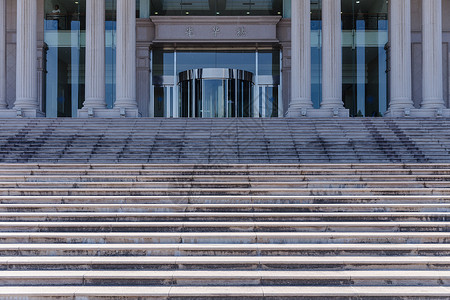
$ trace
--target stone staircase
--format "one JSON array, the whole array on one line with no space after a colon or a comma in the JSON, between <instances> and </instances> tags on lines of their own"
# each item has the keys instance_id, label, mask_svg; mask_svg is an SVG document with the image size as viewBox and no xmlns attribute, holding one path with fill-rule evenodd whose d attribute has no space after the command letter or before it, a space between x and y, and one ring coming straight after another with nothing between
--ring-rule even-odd
<instances>
[{"instance_id":1,"label":"stone staircase","mask_svg":"<svg viewBox=\"0 0 450 300\"><path fill-rule=\"evenodd\" d=\"M380 118L322 119L142 119L0 119L0 163L121 163L154 164L167 163L190 164L257 164L262 163L281 164L292 163L296 164L313 163L450 163L450 119L396 119Z\"/></svg>"},{"instance_id":2,"label":"stone staircase","mask_svg":"<svg viewBox=\"0 0 450 300\"><path fill-rule=\"evenodd\" d=\"M450 164L392 163L392 160L434 160L441 156L447 162L445 131L437 132L438 139L431 134L433 127L424 121L416 135L399 135L397 131L408 132L408 121L350 120L378 131L383 138L368 144L360 143L346 144L353 152L332 154L328 145L334 137L316 127L314 133L322 142L316 144L330 160L348 157L367 159L373 143L380 144L376 164L157 164L156 157L165 162L163 149L174 143L156 139L148 143L158 144L147 158L153 164L90 164L30 163L49 155L56 161L86 160L82 148L96 139L96 151L90 150L91 160L102 154L110 158L116 150L124 160L138 151L139 139L128 132L129 137L115 139L106 151L109 134L113 138L112 123L105 129L103 138L85 132L82 139L72 137L80 135L81 129L75 127L65 138L69 141L58 146L58 141L63 141L62 132L73 126L73 121L49 120L29 120L25 129L17 126L18 137L3 138L3 161L18 161L27 157L27 164L0 164L0 299L125 299L322 299L326 297L333 299L450 299ZM302 138L291 136L286 142L286 153L298 152ZM29 152L24 148L32 143L28 136L42 132ZM150 127L135 120L134 133ZM155 131L144 134L160 135L164 126L155 126ZM357 132L350 134L351 125L346 123L345 133L355 139ZM6 153L15 144L18 153ZM247 148L243 160L251 159ZM176 160L169 151L167 161ZM409 146L416 152L408 155ZM214 153L205 154L209 161ZM366 131L358 131L362 137Z\"/></svg>"}]
</instances>

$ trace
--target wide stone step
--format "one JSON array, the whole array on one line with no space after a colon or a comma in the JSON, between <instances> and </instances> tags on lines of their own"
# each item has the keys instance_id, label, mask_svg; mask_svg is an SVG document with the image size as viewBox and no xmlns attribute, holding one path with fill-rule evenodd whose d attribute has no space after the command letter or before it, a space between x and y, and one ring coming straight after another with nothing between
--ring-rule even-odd
<instances>
[{"instance_id":1,"label":"wide stone step","mask_svg":"<svg viewBox=\"0 0 450 300\"><path fill-rule=\"evenodd\" d=\"M450 182L450 175L399 175L395 174L387 176L383 175L322 175L247 175L243 174L227 175L182 175L178 174L168 175L30 175L0 175L0 182L5 186L9 183L16 183L21 184L25 182L30 183L52 183L56 185L63 183L78 184L82 182L87 183L107 184L110 183L169 183L189 183L202 184L213 183L217 184L222 183L231 184L234 182L238 184L246 183L259 185L257 184L269 183L276 184L311 183L318 184L328 182L335 184L337 182L354 183L386 183L390 185L396 183L410 182L423 184L439 182Z\"/></svg>"},{"instance_id":2,"label":"wide stone step","mask_svg":"<svg viewBox=\"0 0 450 300\"><path fill-rule=\"evenodd\" d=\"M450 266L450 257L420 256L399 257L381 256L348 256L344 257L334 256L323 257L301 256L292 257L284 256L255 256L251 257L245 256L187 256L183 257L169 256L136 257L130 256L100 257L81 256L73 257L63 256L41 257L32 256L26 257L2 256L0 260L0 270L9 270L13 271L26 270L209 270L226 270L336 270L447 270Z\"/></svg>"},{"instance_id":3,"label":"wide stone step","mask_svg":"<svg viewBox=\"0 0 450 300\"><path fill-rule=\"evenodd\" d=\"M102 188L0 188L0 196L20 195L37 196L41 195L43 196L60 195L64 196L77 195L89 195L93 196L110 195L120 195L124 196L133 195L140 195L144 196L149 195L171 195L175 196L182 195L275 195L279 196L286 195L374 195L450 195L450 188L401 188L397 187L387 188L340 188L338 187L324 188L255 188L246 186L239 188L200 188L196 187L188 188L116 188L112 189Z\"/></svg>"},{"instance_id":4,"label":"wide stone step","mask_svg":"<svg viewBox=\"0 0 450 300\"><path fill-rule=\"evenodd\" d=\"M386 222L346 222L342 221L336 222L288 222L284 221L280 222L245 222L241 221L227 222L175 222L171 221L163 222L125 222L121 221L113 222L52 222L46 221L44 222L0 222L0 232L369 232L450 232L450 222L396 222L392 221Z\"/></svg>"},{"instance_id":5,"label":"wide stone step","mask_svg":"<svg viewBox=\"0 0 450 300\"><path fill-rule=\"evenodd\" d=\"M351 221L355 222L360 221L445 221L450 221L450 212L343 212L322 212L318 213L306 212L259 212L257 213L249 212L169 212L127 213L123 212L117 213L101 213L95 212L87 214L83 212L50 212L46 213L30 212L2 212L0 215L0 221L75 221L79 222L94 221L103 221L116 222L120 221L137 222L144 222L149 220L156 221L211 221L215 220L239 222L243 220L262 221L268 222L271 221L283 222L290 221Z\"/></svg>"},{"instance_id":6,"label":"wide stone step","mask_svg":"<svg viewBox=\"0 0 450 300\"><path fill-rule=\"evenodd\" d=\"M124 233L112 232L98 233L86 232L80 233L76 232L70 233L34 232L9 232L5 233L0 233L0 242L5 243L91 243L95 244L106 243L135 243L139 244L148 243L175 243L177 244L186 243L212 244L216 243L239 244L269 243L282 244L292 244L303 243L307 244L316 243L322 244L327 243L333 244L350 243L372 243L376 244L397 243L448 243L450 240L450 232L180 232L128 232Z\"/></svg>"},{"instance_id":7,"label":"wide stone step","mask_svg":"<svg viewBox=\"0 0 450 300\"><path fill-rule=\"evenodd\" d=\"M115 212L119 213L130 212L256 212L359 212L447 212L449 209L449 204L442 203L438 204L407 204L382 204L378 203L372 204L363 204L359 203L347 204L274 204L270 203L264 204L254 204L250 203L244 204L233 203L225 204L143 204L97 204L93 203L75 204L32 204L25 203L21 204L0 204L0 212L39 212L43 213L60 212L107 212L111 213ZM27 199L31 202L31 198ZM97 202L93 200L90 202Z\"/></svg>"},{"instance_id":8,"label":"wide stone step","mask_svg":"<svg viewBox=\"0 0 450 300\"><path fill-rule=\"evenodd\" d=\"M190 243L176 244L159 244L155 243L145 244L136 244L132 243L126 244L85 244L45 243L35 244L11 243L9 244L0 244L0 255L5 256L69 256L73 257L80 256L165 256L178 256L244 256L248 257L257 256L310 256L315 257L342 256L393 256L398 257L405 256L409 257L422 256L439 256L444 257L450 255L450 244L353 244L349 243L337 244L293 244L213 244L194 244Z\"/></svg>"},{"instance_id":9,"label":"wide stone step","mask_svg":"<svg viewBox=\"0 0 450 300\"><path fill-rule=\"evenodd\" d=\"M363 204L437 204L445 204L450 203L450 195L301 195L225 195L178 195L138 196L122 195L118 196L112 195L104 196L100 195L58 196L49 195L43 196L39 195L15 196L10 196L0 195L0 203L3 204L102 204L120 204L124 206L131 204L227 204L231 205L238 204L277 204L281 205L286 204L352 204L356 205Z\"/></svg>"},{"instance_id":10,"label":"wide stone step","mask_svg":"<svg viewBox=\"0 0 450 300\"><path fill-rule=\"evenodd\" d=\"M0 182L0 191L7 189L16 188L20 190L41 188L46 189L50 188L55 189L97 189L101 188L110 190L111 189L117 190L126 188L133 189L146 189L148 188L163 189L183 190L187 188L196 190L199 189L248 189L252 190L263 191L262 189L281 189L282 194L286 188L290 193L292 189L313 189L326 188L333 189L340 188L345 193L346 189L365 188L393 188L391 189L402 188L416 189L425 188L449 188L450 181L380 181L376 182L372 181L319 181L315 182L311 181L289 182L278 181L268 182L244 181L223 182L225 181L205 182L188 181L180 182L127 182L123 181L107 182L8 182Z\"/></svg>"},{"instance_id":11,"label":"wide stone step","mask_svg":"<svg viewBox=\"0 0 450 300\"><path fill-rule=\"evenodd\" d=\"M185 286L123 286L119 287L109 286L64 286L64 288L52 286L35 287L31 286L7 286L0 288L0 297L22 298L31 296L49 299L68 299L94 297L101 298L124 297L128 299L136 299L140 297L147 299L209 299L213 298L236 299L283 299L287 298L302 299L319 299L325 297L368 299L420 299L424 297L428 299L448 299L450 295L450 288L445 286L422 286L418 287L410 286L385 286L381 288L377 286L328 286L324 287L316 286L245 286L197 286L193 287Z\"/></svg>"},{"instance_id":12,"label":"wide stone step","mask_svg":"<svg viewBox=\"0 0 450 300\"><path fill-rule=\"evenodd\" d=\"M390 270L359 270L331 271L263 270L244 271L226 270L211 271L207 270L167 270L133 271L122 270L106 271L75 271L71 270L67 271L54 270L44 271L34 270L30 271L0 271L0 286L71 285L89 286L102 284L115 286L126 285L156 286L161 285L196 286L209 285L213 286L228 285L257 286L263 285L272 286L290 285L307 286L328 286L341 285L364 286L395 285L406 286L415 285L446 286L450 285L450 271L438 270Z\"/></svg>"}]
</instances>

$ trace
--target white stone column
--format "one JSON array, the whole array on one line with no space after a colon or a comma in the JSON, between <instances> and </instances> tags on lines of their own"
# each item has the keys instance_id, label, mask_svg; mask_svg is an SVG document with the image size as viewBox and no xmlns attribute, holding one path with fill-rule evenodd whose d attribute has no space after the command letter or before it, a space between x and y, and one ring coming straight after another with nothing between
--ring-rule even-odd
<instances>
[{"instance_id":1,"label":"white stone column","mask_svg":"<svg viewBox=\"0 0 450 300\"><path fill-rule=\"evenodd\" d=\"M29 117L36 117L38 109L37 84L37 0L17 0L17 41L16 64L16 99L14 109L18 111L18 115Z\"/></svg>"},{"instance_id":2,"label":"white stone column","mask_svg":"<svg viewBox=\"0 0 450 300\"><path fill-rule=\"evenodd\" d=\"M399 117L404 116L409 114L413 108L411 78L411 7L410 0L389 0L390 10L390 15L389 19L390 29L390 79L390 104L386 116Z\"/></svg>"},{"instance_id":3,"label":"white stone column","mask_svg":"<svg viewBox=\"0 0 450 300\"><path fill-rule=\"evenodd\" d=\"M311 38L310 7L310 0L296 0L291 2L291 99L288 112L288 117L293 117L306 116L309 110L313 109L311 98Z\"/></svg>"},{"instance_id":4,"label":"white stone column","mask_svg":"<svg viewBox=\"0 0 450 300\"><path fill-rule=\"evenodd\" d=\"M122 113L129 114L131 113L131 116L137 117L136 84L136 4L135 0L117 0L117 32L116 55L116 97L115 108L122 109Z\"/></svg>"},{"instance_id":5,"label":"white stone column","mask_svg":"<svg viewBox=\"0 0 450 300\"><path fill-rule=\"evenodd\" d=\"M443 93L443 62L442 39L442 0L422 0L422 49L423 54L422 83L422 108L436 110L445 108Z\"/></svg>"},{"instance_id":6,"label":"white stone column","mask_svg":"<svg viewBox=\"0 0 450 300\"><path fill-rule=\"evenodd\" d=\"M342 100L342 46L341 13L341 0L322 0L322 35L323 39L322 44L322 77L322 98L321 109L324 113L324 115L343 116L348 116L348 110L345 111Z\"/></svg>"},{"instance_id":7,"label":"white stone column","mask_svg":"<svg viewBox=\"0 0 450 300\"><path fill-rule=\"evenodd\" d=\"M85 101L83 107L79 112L79 117L97 116L97 110L106 110L105 91L105 0L86 0L86 50Z\"/></svg>"},{"instance_id":8,"label":"white stone column","mask_svg":"<svg viewBox=\"0 0 450 300\"><path fill-rule=\"evenodd\" d=\"M7 108L6 95L6 0L0 0L0 110Z\"/></svg>"}]
</instances>

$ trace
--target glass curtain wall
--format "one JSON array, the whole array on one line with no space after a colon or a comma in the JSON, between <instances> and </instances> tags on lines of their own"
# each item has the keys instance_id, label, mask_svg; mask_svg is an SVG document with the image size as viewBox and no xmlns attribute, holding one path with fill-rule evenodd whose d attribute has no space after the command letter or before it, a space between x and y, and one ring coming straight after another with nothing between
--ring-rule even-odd
<instances>
[{"instance_id":1,"label":"glass curtain wall","mask_svg":"<svg viewBox=\"0 0 450 300\"><path fill-rule=\"evenodd\" d=\"M231 16L252 15L256 15L260 16L265 15L282 15L283 11L283 0L140 0L140 4L142 3L145 7L146 1L150 1L150 7L151 15L156 15L179 16L186 15L209 16L218 15Z\"/></svg>"},{"instance_id":2,"label":"glass curtain wall","mask_svg":"<svg viewBox=\"0 0 450 300\"><path fill-rule=\"evenodd\" d=\"M385 46L388 41L388 2L384 0L358 1L349 0L342 0L343 56L343 100L346 108L350 109L350 116L363 116L372 117L384 115L387 109L387 58Z\"/></svg>"},{"instance_id":3,"label":"glass curtain wall","mask_svg":"<svg viewBox=\"0 0 450 300\"><path fill-rule=\"evenodd\" d=\"M77 109L81 108L84 101L85 81L85 41L86 19L86 9L85 0L74 1L70 0L45 0L44 5L44 41L46 45L46 76L44 86L45 93L44 100L44 109L47 117L55 118L58 117L77 117Z\"/></svg>"},{"instance_id":4,"label":"glass curtain wall","mask_svg":"<svg viewBox=\"0 0 450 300\"><path fill-rule=\"evenodd\" d=\"M150 14L150 0L136 0L136 18L149 18Z\"/></svg>"},{"instance_id":5,"label":"glass curtain wall","mask_svg":"<svg viewBox=\"0 0 450 300\"><path fill-rule=\"evenodd\" d=\"M319 109L322 97L322 12L322 0L312 0L311 3L311 85L311 97L313 104L314 108Z\"/></svg>"},{"instance_id":6,"label":"glass curtain wall","mask_svg":"<svg viewBox=\"0 0 450 300\"><path fill-rule=\"evenodd\" d=\"M116 23L117 17L116 19L117 0L106 0L105 3L105 67L105 80L106 84L105 89L105 93L107 108L113 108L116 97Z\"/></svg>"}]
</instances>

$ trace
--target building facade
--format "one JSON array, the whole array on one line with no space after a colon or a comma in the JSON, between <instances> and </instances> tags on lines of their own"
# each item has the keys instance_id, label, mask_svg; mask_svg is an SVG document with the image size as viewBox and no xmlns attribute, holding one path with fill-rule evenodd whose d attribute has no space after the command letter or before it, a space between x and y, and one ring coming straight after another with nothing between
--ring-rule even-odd
<instances>
[{"instance_id":1,"label":"building facade","mask_svg":"<svg viewBox=\"0 0 450 300\"><path fill-rule=\"evenodd\" d=\"M0 117L204 117L332 117L385 116L450 117L450 0L163 0L0 0Z\"/></svg>"}]
</instances>

